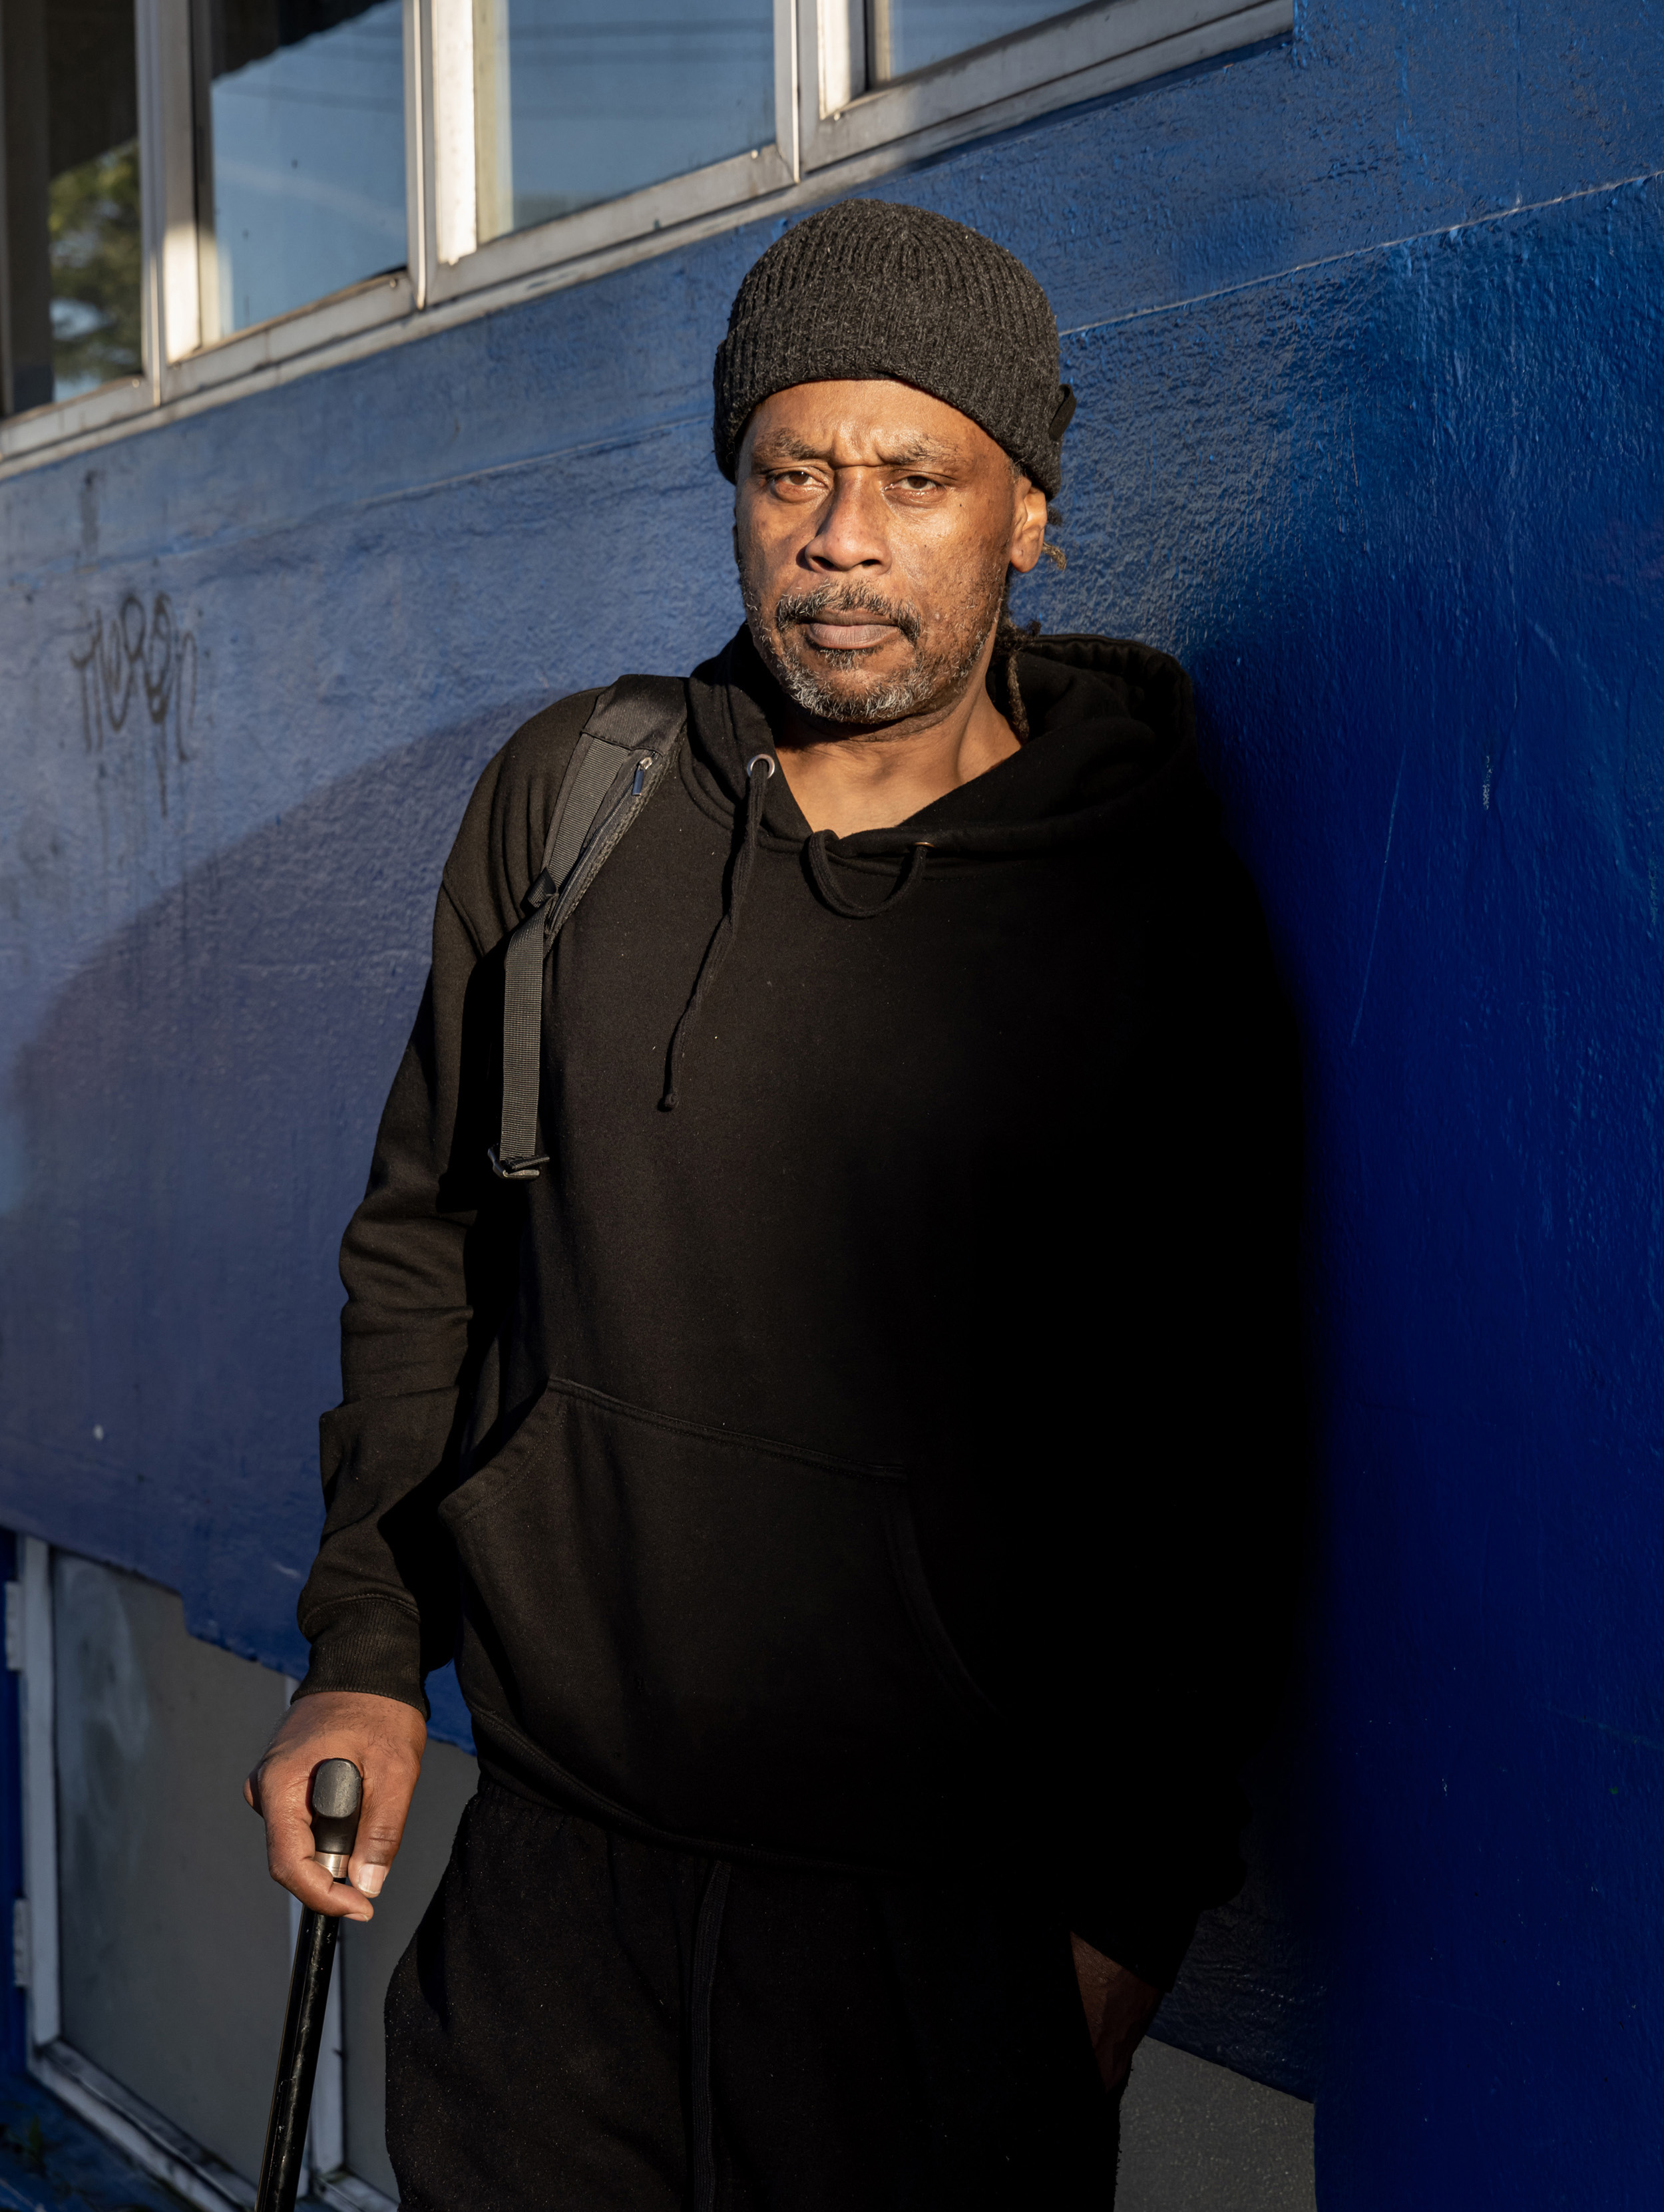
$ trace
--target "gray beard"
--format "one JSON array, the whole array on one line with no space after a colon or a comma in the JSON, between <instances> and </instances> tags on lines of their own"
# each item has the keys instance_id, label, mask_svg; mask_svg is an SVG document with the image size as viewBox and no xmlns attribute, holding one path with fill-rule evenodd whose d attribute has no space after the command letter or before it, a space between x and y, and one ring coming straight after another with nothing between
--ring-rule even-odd
<instances>
[{"instance_id":1,"label":"gray beard","mask_svg":"<svg viewBox=\"0 0 1664 2212\"><path fill-rule=\"evenodd\" d=\"M957 652L923 653L909 673L872 682L864 690L851 696L833 691L786 651L783 631L830 611L867 612L893 622L916 647L923 628L915 610L904 603L890 603L856 587L828 586L812 594L785 594L766 617L748 580L741 574L741 588L748 626L757 648L783 690L802 710L820 720L850 724L881 724L907 720L932 708L950 705L962 696L999 615L997 595L970 641ZM860 651L823 651L820 657L826 668L844 672L861 669L865 657Z\"/></svg>"}]
</instances>

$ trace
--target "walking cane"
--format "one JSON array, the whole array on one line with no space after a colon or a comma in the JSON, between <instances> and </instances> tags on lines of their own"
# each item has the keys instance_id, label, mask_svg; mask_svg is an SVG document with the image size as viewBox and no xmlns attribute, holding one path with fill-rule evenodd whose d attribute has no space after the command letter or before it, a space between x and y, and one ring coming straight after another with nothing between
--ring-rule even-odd
<instances>
[{"instance_id":1,"label":"walking cane","mask_svg":"<svg viewBox=\"0 0 1664 2212\"><path fill-rule=\"evenodd\" d=\"M339 1924L338 1918L307 1908L301 1915L278 2064L262 2161L256 2212L294 2212L302 2163L309 2112ZM315 1858L338 1881L344 1881L356 1837L362 1797L362 1776L351 1761L338 1758L320 1763L311 1779L311 1817Z\"/></svg>"}]
</instances>

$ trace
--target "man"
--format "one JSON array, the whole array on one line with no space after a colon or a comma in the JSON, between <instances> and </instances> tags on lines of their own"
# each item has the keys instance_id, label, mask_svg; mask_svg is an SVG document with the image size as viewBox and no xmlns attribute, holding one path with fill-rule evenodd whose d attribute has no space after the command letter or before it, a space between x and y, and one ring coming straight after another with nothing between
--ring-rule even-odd
<instances>
[{"instance_id":1,"label":"man","mask_svg":"<svg viewBox=\"0 0 1664 2212\"><path fill-rule=\"evenodd\" d=\"M343 1253L344 1404L324 1421L326 1534L300 1609L312 1670L252 1782L276 1878L310 1905L366 1918L394 1856L424 1741L423 1675L456 1653L483 1770L447 1875L388 1993L388 2144L407 2212L713 2207L812 2212L1112 2200L1119 2087L1203 1907L1237 1885L1235 1767L1266 1717L1288 1613L1296 1431L1291 1389L1295 1110L1290 1036L1256 902L1196 768L1187 681L1163 654L1093 638L1021 639L1003 619L1008 580L1039 561L1071 401L1045 297L1003 248L924 210L856 201L785 233L744 281L716 366L716 457L732 480L744 628L670 696L670 763L559 934L544 974L538 1175L496 1178L506 944L533 896L558 791L598 695L560 701L517 733L482 777L442 878L430 981ZM352 1889L334 1892L308 1857L307 1778L323 1757L350 1757L366 1778Z\"/></svg>"}]
</instances>

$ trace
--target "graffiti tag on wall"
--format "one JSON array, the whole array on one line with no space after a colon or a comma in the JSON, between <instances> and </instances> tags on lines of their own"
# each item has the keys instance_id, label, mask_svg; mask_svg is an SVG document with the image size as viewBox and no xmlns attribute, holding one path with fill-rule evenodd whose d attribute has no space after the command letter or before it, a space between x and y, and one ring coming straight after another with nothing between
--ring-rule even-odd
<instances>
[{"instance_id":1,"label":"graffiti tag on wall","mask_svg":"<svg viewBox=\"0 0 1664 2212\"><path fill-rule=\"evenodd\" d=\"M136 734L148 732L163 814L168 811L169 777L188 760L196 699L197 647L193 634L180 628L169 597L158 592L148 612L139 595L129 592L112 621L95 611L82 642L71 649L71 660L80 677L84 743L88 754L103 754L108 743L126 732L131 719Z\"/></svg>"}]
</instances>

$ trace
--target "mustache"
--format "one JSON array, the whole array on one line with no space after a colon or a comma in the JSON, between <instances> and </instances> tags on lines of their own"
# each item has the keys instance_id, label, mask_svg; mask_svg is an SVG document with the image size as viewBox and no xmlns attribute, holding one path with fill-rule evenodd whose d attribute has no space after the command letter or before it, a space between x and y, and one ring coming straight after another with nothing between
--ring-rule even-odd
<instances>
[{"instance_id":1,"label":"mustache","mask_svg":"<svg viewBox=\"0 0 1664 2212\"><path fill-rule=\"evenodd\" d=\"M776 604L772 620L777 631L820 620L830 613L863 614L893 625L912 644L917 643L923 624L917 610L906 601L893 602L859 586L827 585L810 593L784 593Z\"/></svg>"}]
</instances>

